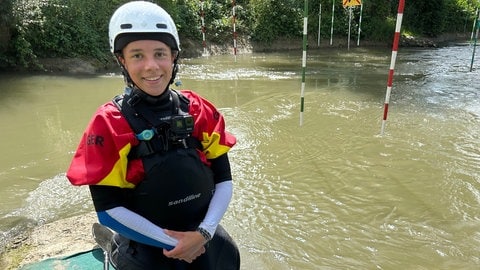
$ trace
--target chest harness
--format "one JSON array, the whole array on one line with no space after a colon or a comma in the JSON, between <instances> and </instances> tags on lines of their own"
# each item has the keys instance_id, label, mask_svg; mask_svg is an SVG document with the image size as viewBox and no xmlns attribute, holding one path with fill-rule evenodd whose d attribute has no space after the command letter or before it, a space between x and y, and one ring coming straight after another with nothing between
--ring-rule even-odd
<instances>
[{"instance_id":1,"label":"chest harness","mask_svg":"<svg viewBox=\"0 0 480 270\"><path fill-rule=\"evenodd\" d=\"M137 146L133 147L128 156L131 159L146 157L156 153L162 153L167 152L173 149L185 148L202 148L200 141L191 136L194 126L194 119L188 112L189 104L189 100L175 90L168 90L169 99L164 105L158 106L152 105L145 101L145 97L138 92L141 90L132 90L130 94L119 95L113 98L113 102L124 116L140 142Z\"/></svg>"},{"instance_id":2,"label":"chest harness","mask_svg":"<svg viewBox=\"0 0 480 270\"><path fill-rule=\"evenodd\" d=\"M189 105L189 100L178 92L171 90L158 98L147 96L139 90L132 90L132 92L115 97L113 101L125 117L140 142L137 146L133 147L128 155L129 159L141 158L144 166L145 176L141 182L130 192L128 208L151 221L160 227L183 231L196 229L206 214L214 189L214 179L212 170L202 162L196 149L201 149L201 142L191 136L194 126L194 118L188 113Z\"/></svg>"}]
</instances>

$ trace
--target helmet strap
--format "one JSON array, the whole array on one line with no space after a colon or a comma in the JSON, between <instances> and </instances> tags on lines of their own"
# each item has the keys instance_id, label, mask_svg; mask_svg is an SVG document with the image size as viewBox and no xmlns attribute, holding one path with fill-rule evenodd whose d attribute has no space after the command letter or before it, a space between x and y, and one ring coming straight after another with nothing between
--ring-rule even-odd
<instances>
[{"instance_id":1,"label":"helmet strap","mask_svg":"<svg viewBox=\"0 0 480 270\"><path fill-rule=\"evenodd\" d=\"M175 51L176 55L174 60L174 64L172 74L172 76L170 80L169 85L173 84L177 73L179 68L178 67L179 52L180 53L179 51Z\"/></svg>"},{"instance_id":2,"label":"helmet strap","mask_svg":"<svg viewBox=\"0 0 480 270\"><path fill-rule=\"evenodd\" d=\"M129 75L128 72L124 66L119 59L121 57L121 53L117 53L119 52L115 53L114 52L114 57L117 63L121 68L122 74L124 78L124 81L127 86L131 88L133 88L135 85L133 81Z\"/></svg>"}]
</instances>

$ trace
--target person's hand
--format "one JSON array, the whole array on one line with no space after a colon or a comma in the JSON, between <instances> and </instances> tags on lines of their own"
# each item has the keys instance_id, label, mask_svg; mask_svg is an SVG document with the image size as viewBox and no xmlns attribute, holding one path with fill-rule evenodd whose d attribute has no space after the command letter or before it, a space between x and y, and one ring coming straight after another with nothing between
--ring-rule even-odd
<instances>
[{"instance_id":1,"label":"person's hand","mask_svg":"<svg viewBox=\"0 0 480 270\"><path fill-rule=\"evenodd\" d=\"M164 230L166 234L178 240L178 243L175 248L169 251L164 248L163 253L166 257L183 260L190 263L205 252L205 248L204 245L206 242L205 238L198 232L196 231L180 232L178 231Z\"/></svg>"}]
</instances>

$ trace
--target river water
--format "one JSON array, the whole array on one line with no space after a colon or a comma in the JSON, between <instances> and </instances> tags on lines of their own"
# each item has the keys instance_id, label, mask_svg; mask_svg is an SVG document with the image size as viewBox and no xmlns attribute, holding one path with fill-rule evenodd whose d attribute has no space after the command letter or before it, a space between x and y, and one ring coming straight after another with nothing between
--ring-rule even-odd
<instances>
[{"instance_id":1,"label":"river water","mask_svg":"<svg viewBox=\"0 0 480 270\"><path fill-rule=\"evenodd\" d=\"M234 197L222 223L236 240L242 253L242 269L478 269L480 265L480 147L479 61L473 72L469 72L472 49L467 44L435 49L399 49L389 112L384 135L380 135L381 122L391 53L389 49L324 49L308 51L304 120L300 126L301 52L238 55L236 62L232 56L214 56L183 60L180 75L182 87L196 90L216 104L225 115L228 128L239 140L230 154L235 184ZM87 122L97 107L122 91L123 81L118 74L78 77L54 75L25 75L7 74L0 77L2 87L0 99L0 148L0 248L20 231L44 223L93 211L87 188L70 186L64 174Z\"/></svg>"}]
</instances>

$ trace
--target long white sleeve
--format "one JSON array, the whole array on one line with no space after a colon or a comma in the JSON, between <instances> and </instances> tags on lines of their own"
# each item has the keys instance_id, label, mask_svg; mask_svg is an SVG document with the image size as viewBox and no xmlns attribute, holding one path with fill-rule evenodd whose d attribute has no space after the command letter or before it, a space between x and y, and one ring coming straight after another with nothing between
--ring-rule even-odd
<instances>
[{"instance_id":1,"label":"long white sleeve","mask_svg":"<svg viewBox=\"0 0 480 270\"><path fill-rule=\"evenodd\" d=\"M199 226L200 227L208 231L213 238L216 229L224 215L227 210L231 200L233 192L233 184L232 180L217 183L215 187L215 192L210 202L209 207L206 214L204 219Z\"/></svg>"},{"instance_id":2,"label":"long white sleeve","mask_svg":"<svg viewBox=\"0 0 480 270\"><path fill-rule=\"evenodd\" d=\"M131 211L124 207L117 207L97 213L100 223L110 228L128 238L138 242L167 249L172 249L178 242L177 240L165 234L162 228L159 227L143 217Z\"/></svg>"}]
</instances>

